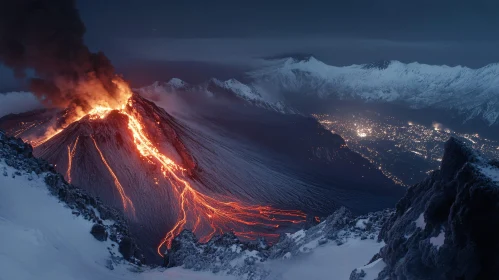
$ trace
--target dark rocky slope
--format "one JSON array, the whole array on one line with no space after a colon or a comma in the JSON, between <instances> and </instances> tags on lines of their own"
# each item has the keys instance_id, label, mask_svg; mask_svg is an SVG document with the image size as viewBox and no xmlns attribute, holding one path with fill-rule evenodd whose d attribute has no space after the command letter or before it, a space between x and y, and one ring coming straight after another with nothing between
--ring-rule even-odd
<instances>
[{"instance_id":1,"label":"dark rocky slope","mask_svg":"<svg viewBox=\"0 0 499 280\"><path fill-rule=\"evenodd\" d=\"M445 152L440 170L434 171L426 180L409 188L406 194L397 204L396 211L384 225L378 237L387 243L376 258L382 258L387 265L379 274L377 279L499 279L499 162L486 160L458 140L452 138L446 143ZM362 271L355 271L350 279L362 279Z\"/></svg>"}]
</instances>

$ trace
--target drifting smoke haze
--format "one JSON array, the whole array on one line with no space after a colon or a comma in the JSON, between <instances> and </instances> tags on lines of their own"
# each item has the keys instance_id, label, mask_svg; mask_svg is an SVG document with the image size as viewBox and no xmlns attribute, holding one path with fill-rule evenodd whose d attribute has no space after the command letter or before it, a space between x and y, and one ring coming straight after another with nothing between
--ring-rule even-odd
<instances>
[{"instance_id":1,"label":"drifting smoke haze","mask_svg":"<svg viewBox=\"0 0 499 280\"><path fill-rule=\"evenodd\" d=\"M12 68L17 78L27 81L30 89L44 105L50 107L69 108L75 114L81 115L89 111L96 106L105 106L115 108L129 97L121 96L116 84L124 82L117 76L109 59L102 53L92 53L84 43L83 38L85 31L85 26L81 20L73 0L18 0L14 1L2 0L0 4L0 63ZM27 71L34 71L34 77L27 77Z\"/></svg>"}]
</instances>

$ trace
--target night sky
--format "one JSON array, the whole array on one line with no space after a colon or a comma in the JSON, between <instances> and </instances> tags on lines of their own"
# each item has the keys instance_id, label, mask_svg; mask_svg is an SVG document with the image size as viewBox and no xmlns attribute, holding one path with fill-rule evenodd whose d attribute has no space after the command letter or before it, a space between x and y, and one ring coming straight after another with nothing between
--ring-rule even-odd
<instances>
[{"instance_id":1,"label":"night sky","mask_svg":"<svg viewBox=\"0 0 499 280\"><path fill-rule=\"evenodd\" d=\"M146 0L137 1L125 0L77 0L81 16L87 27L86 41L92 50L102 50L111 58L118 70L131 78L133 84L141 85L155 79L166 80L174 76L184 76L190 73L204 72L199 79L212 75L225 75L257 66L257 58L282 54L295 53L313 54L322 61L334 65L345 65L371 62L384 59L433 64L462 65L477 68L499 60L499 1L455 1L353 0L264 1L186 0L182 1ZM16 88L16 84L6 70L0 68L0 89Z\"/></svg>"}]
</instances>

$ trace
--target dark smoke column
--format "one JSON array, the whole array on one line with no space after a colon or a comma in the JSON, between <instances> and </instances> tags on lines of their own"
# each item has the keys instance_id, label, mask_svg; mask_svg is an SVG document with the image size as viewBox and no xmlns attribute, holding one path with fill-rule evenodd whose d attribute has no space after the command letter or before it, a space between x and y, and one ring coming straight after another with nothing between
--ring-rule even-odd
<instances>
[{"instance_id":1,"label":"dark smoke column","mask_svg":"<svg viewBox=\"0 0 499 280\"><path fill-rule=\"evenodd\" d=\"M74 111L87 112L93 106L104 102L104 105L112 106L121 102L119 94L113 80L122 80L115 75L114 69L107 57L102 53L92 53L84 43L83 37L85 32L85 27L80 17L74 0L0 0L0 63L4 64L13 69L18 78L26 80L34 94L46 105L65 108L70 106ZM26 70L33 70L36 76L27 78Z\"/></svg>"}]
</instances>

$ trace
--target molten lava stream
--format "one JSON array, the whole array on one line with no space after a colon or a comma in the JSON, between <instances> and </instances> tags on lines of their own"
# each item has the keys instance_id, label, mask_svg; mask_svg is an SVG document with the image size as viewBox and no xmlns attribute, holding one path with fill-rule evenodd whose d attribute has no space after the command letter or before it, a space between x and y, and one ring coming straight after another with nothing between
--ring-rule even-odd
<instances>
[{"instance_id":1,"label":"molten lava stream","mask_svg":"<svg viewBox=\"0 0 499 280\"><path fill-rule=\"evenodd\" d=\"M213 198L201 193L192 187L184 173L185 169L178 165L172 160L160 152L159 150L147 136L141 123L138 119L131 114L121 111L121 113L126 114L129 120L128 127L132 134L138 150L142 156L146 158L149 162L153 163L153 159L159 163L163 174L170 182L180 202L180 209L177 223L173 227L166 235L157 248L158 254L161 255L161 248L164 246L170 247L172 239L182 231L188 224L192 228L194 232L199 233L208 226L211 230L211 232L203 236L202 241L206 241L218 232L244 228L246 226L254 226L275 229L282 223L300 223L305 221L306 216L303 212L294 210L289 211L276 209L266 206L252 206L237 202L224 202L221 197ZM276 237L276 234L263 234L251 232L238 231L239 235L243 237L255 237L259 236Z\"/></svg>"},{"instance_id":2,"label":"molten lava stream","mask_svg":"<svg viewBox=\"0 0 499 280\"><path fill-rule=\"evenodd\" d=\"M66 175L68 183L71 183L71 176L72 162L76 152L76 148L79 140L79 135L74 143L72 149L69 144L67 147L68 151L68 165Z\"/></svg>"},{"instance_id":3,"label":"molten lava stream","mask_svg":"<svg viewBox=\"0 0 499 280\"><path fill-rule=\"evenodd\" d=\"M122 186L114 172L107 162L102 152L98 146L96 141L94 137L92 135L91 138L100 156L102 161L108 170L110 174L114 179L114 182L117 189L121 197L124 210L126 211L129 209L128 207L129 205L133 215L135 218L135 208L132 201L126 194L123 187Z\"/></svg>"}]
</instances>

